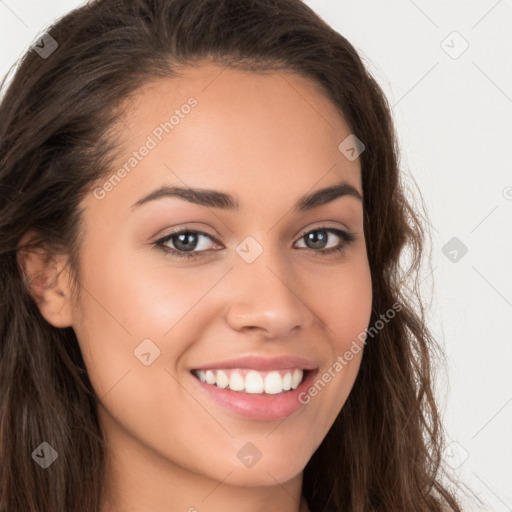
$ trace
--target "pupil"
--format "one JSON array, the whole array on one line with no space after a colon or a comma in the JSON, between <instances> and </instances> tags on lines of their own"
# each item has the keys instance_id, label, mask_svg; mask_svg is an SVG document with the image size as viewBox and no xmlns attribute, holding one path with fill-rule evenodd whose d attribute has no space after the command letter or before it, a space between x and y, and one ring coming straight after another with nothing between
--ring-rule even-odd
<instances>
[{"instance_id":1,"label":"pupil","mask_svg":"<svg viewBox=\"0 0 512 512\"><path fill-rule=\"evenodd\" d=\"M179 242L175 245L178 250L182 250L189 251L194 249L197 242L197 238L196 234L192 233L184 233L177 235L177 237ZM187 243L183 241L187 239L187 237L192 237L193 239L192 243ZM182 247L180 247L180 244L182 244Z\"/></svg>"},{"instance_id":2,"label":"pupil","mask_svg":"<svg viewBox=\"0 0 512 512\"><path fill-rule=\"evenodd\" d=\"M309 233L309 234L306 241L314 243L313 244L314 248L321 248L324 243L326 242L327 238L325 231L321 231L320 230ZM320 235L317 234L320 233Z\"/></svg>"}]
</instances>

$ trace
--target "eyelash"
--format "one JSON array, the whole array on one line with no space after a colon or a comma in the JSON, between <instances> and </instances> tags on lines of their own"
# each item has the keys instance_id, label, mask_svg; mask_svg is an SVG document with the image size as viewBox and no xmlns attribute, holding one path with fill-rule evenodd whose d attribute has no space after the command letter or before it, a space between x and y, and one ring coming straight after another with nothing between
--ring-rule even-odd
<instances>
[{"instance_id":1,"label":"eyelash","mask_svg":"<svg viewBox=\"0 0 512 512\"><path fill-rule=\"evenodd\" d=\"M175 259L188 260L195 260L203 256L200 254L208 251L192 251L188 252L171 249L164 244L176 236L183 234L193 234L205 236L218 243L215 239L206 233L188 229L183 229L169 234L151 244L161 250L167 255ZM344 241L340 246L323 250L319 250L307 248L306 249L314 252L318 252L325 256L335 253L343 254L347 247L355 241L357 237L353 233L335 228L320 227L302 233L298 240L302 239L305 235L319 231L325 231L329 233L333 233Z\"/></svg>"}]
</instances>

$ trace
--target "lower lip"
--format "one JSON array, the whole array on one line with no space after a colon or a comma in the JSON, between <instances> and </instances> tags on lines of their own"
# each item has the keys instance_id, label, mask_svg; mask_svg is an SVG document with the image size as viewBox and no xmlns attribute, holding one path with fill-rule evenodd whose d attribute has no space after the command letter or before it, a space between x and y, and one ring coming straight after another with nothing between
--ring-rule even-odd
<instances>
[{"instance_id":1,"label":"lower lip","mask_svg":"<svg viewBox=\"0 0 512 512\"><path fill-rule=\"evenodd\" d=\"M291 389L281 394L272 395L258 394L252 394L244 392L239 392L227 389L218 388L217 386L203 382L198 378L191 374L192 377L210 397L223 406L238 415L249 419L266 421L279 420L285 418L301 408L305 405L299 401L299 395L310 387L316 374L318 373L318 369L314 370L308 370L304 379L295 390Z\"/></svg>"}]
</instances>

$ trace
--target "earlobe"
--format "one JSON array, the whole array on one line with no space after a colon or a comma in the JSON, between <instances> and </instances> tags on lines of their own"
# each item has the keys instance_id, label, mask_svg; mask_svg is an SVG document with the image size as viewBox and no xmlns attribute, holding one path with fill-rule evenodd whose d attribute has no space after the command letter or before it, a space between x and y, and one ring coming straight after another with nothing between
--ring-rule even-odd
<instances>
[{"instance_id":1,"label":"earlobe","mask_svg":"<svg viewBox=\"0 0 512 512\"><path fill-rule=\"evenodd\" d=\"M22 273L27 290L36 303L43 317L52 325L60 328L72 326L72 313L68 271L66 267L67 259L64 255L54 256L49 256L46 251L39 249L19 249L17 255L18 264Z\"/></svg>"}]
</instances>

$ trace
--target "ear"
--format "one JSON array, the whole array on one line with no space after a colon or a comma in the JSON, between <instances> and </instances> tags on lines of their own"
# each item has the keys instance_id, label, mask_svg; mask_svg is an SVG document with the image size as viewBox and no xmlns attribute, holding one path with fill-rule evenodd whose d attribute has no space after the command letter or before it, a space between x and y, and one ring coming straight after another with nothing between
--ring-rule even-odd
<instances>
[{"instance_id":1,"label":"ear","mask_svg":"<svg viewBox=\"0 0 512 512\"><path fill-rule=\"evenodd\" d=\"M29 293L35 301L43 317L52 325L60 328L72 326L72 314L70 290L70 277L67 267L68 259L67 255L54 255L42 247L18 248L17 255L17 260ZM26 234L20 242L20 246L30 241L30 234Z\"/></svg>"}]
</instances>

